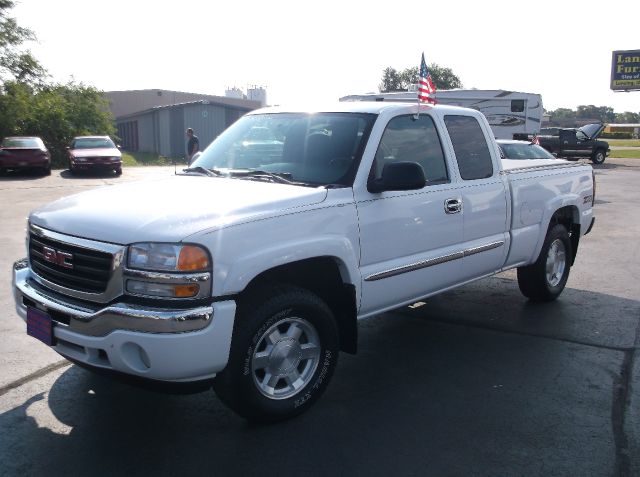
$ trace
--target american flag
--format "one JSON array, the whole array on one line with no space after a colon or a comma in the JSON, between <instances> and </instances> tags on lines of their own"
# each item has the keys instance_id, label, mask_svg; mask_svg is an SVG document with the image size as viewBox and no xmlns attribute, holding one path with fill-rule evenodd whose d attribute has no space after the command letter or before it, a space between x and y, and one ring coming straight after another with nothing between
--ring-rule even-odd
<instances>
[{"instance_id":1,"label":"american flag","mask_svg":"<svg viewBox=\"0 0 640 477\"><path fill-rule=\"evenodd\" d=\"M422 53L421 63L419 76L418 97L419 102L426 102L435 104L436 102L435 98L431 97L431 95L435 95L436 89L429 72L424 57L424 53Z\"/></svg>"}]
</instances>

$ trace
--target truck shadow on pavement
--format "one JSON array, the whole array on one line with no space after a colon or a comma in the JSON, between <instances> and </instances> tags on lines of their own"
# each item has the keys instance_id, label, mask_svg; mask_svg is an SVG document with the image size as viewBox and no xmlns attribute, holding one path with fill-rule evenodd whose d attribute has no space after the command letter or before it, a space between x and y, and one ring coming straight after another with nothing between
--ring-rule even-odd
<instances>
[{"instance_id":1,"label":"truck shadow on pavement","mask_svg":"<svg viewBox=\"0 0 640 477\"><path fill-rule=\"evenodd\" d=\"M568 289L556 303L533 306L520 296L512 280L496 277L426 300L426 306L381 315L360 323L360 348L358 356L343 355L327 392L306 415L272 426L252 426L225 408L211 392L182 396L159 394L110 380L73 366L59 373L48 392L27 387L11 391L22 404L0 415L0 474L91 475L434 475L617 475L630 464L617 458L626 443L615 413L621 370L631 349L640 313L640 302L597 293Z\"/></svg>"}]
</instances>

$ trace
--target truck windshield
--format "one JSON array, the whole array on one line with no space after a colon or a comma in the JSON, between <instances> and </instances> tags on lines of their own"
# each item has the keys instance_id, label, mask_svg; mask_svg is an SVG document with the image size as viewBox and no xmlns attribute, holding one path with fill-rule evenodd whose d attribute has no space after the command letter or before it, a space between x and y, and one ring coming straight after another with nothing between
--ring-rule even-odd
<instances>
[{"instance_id":1,"label":"truck windshield","mask_svg":"<svg viewBox=\"0 0 640 477\"><path fill-rule=\"evenodd\" d=\"M255 178L255 175L237 173L243 171L259 171L280 175L294 182L320 186L325 185L352 185L361 155L376 115L353 113L276 113L244 116L225 131L204 150L203 154L190 166L216 170L240 178Z\"/></svg>"}]
</instances>

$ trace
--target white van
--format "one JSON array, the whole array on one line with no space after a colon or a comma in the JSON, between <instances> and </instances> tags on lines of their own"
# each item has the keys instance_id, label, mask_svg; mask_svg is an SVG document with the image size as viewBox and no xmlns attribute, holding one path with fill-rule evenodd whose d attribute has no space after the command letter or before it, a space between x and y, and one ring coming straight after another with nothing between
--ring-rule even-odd
<instances>
[{"instance_id":1,"label":"white van","mask_svg":"<svg viewBox=\"0 0 640 477\"><path fill-rule=\"evenodd\" d=\"M487 119L497 139L526 139L539 133L543 112L542 98L539 94L516 92L501 90L452 89L436 91L435 98L439 104L458 106L475 109L483 113ZM340 98L340 101L370 101L417 102L417 85L411 85L409 91L388 93L371 93L359 95L351 95Z\"/></svg>"}]
</instances>

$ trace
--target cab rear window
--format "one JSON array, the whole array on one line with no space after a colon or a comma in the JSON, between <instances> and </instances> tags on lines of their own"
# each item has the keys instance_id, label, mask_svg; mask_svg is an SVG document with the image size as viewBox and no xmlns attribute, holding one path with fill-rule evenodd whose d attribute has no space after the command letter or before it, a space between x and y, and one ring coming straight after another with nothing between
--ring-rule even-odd
<instances>
[{"instance_id":1,"label":"cab rear window","mask_svg":"<svg viewBox=\"0 0 640 477\"><path fill-rule=\"evenodd\" d=\"M446 115L445 121L453 146L461 177L464 180L476 180L491 177L493 174L493 164L487 142L479 123L474 117L457 115Z\"/></svg>"}]
</instances>

